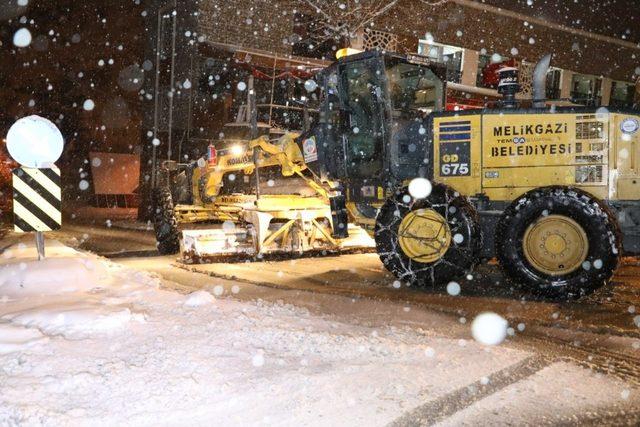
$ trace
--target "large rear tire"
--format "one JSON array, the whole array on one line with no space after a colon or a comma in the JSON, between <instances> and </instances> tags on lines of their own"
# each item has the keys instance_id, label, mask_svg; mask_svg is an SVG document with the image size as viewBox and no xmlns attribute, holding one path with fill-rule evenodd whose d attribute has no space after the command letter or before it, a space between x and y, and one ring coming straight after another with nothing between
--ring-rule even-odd
<instances>
[{"instance_id":1,"label":"large rear tire","mask_svg":"<svg viewBox=\"0 0 640 427\"><path fill-rule=\"evenodd\" d=\"M459 278L471 271L478 261L482 238L476 211L465 198L446 185L434 184L430 195L423 199L413 199L406 188L398 189L394 196L390 197L381 208L377 216L374 236L378 253L385 267L400 280L416 285L441 285Z\"/></svg>"},{"instance_id":2,"label":"large rear tire","mask_svg":"<svg viewBox=\"0 0 640 427\"><path fill-rule=\"evenodd\" d=\"M575 299L591 293L606 283L616 270L621 249L617 222L606 206L597 199L579 189L555 186L534 189L515 200L504 212L496 230L496 254L502 269L511 282L534 294L551 299Z\"/></svg>"},{"instance_id":3,"label":"large rear tire","mask_svg":"<svg viewBox=\"0 0 640 427\"><path fill-rule=\"evenodd\" d=\"M179 253L180 246L178 224L175 216L172 196L171 192L168 188L160 187L154 190L154 229L156 236L158 252L164 255Z\"/></svg>"}]
</instances>

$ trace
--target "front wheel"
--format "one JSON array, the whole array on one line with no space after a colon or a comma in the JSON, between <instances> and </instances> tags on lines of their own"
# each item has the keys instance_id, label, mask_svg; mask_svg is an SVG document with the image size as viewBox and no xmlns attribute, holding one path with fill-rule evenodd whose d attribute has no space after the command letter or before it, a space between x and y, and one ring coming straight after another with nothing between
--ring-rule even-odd
<instances>
[{"instance_id":1,"label":"front wheel","mask_svg":"<svg viewBox=\"0 0 640 427\"><path fill-rule=\"evenodd\" d=\"M620 247L616 220L599 200L578 189L563 187L545 187L532 190L515 200L504 212L496 230L496 252L501 268L512 282L535 294L554 299L574 299L592 292L607 282L617 267Z\"/></svg>"},{"instance_id":2,"label":"front wheel","mask_svg":"<svg viewBox=\"0 0 640 427\"><path fill-rule=\"evenodd\" d=\"M435 285L444 284L461 277L468 273L476 265L482 242L481 233L475 209L465 198L446 185L434 184L431 193L424 199L415 199L410 195L407 188L398 189L394 196L390 197L381 208L377 216L374 236L378 253L385 267L399 279L417 285Z\"/></svg>"},{"instance_id":3,"label":"front wheel","mask_svg":"<svg viewBox=\"0 0 640 427\"><path fill-rule=\"evenodd\" d=\"M176 217L175 216L172 196L169 188L159 187L153 191L154 219L154 229L156 236L157 246L159 253L165 255L179 253L180 245L180 234Z\"/></svg>"}]
</instances>

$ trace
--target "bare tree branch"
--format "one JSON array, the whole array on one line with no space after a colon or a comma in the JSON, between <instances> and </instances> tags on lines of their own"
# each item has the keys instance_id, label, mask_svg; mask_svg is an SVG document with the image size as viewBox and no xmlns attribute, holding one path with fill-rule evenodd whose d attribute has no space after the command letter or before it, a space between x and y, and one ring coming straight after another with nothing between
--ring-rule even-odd
<instances>
[{"instance_id":1,"label":"bare tree branch","mask_svg":"<svg viewBox=\"0 0 640 427\"><path fill-rule=\"evenodd\" d=\"M333 38L337 41L347 42L355 37L357 32L372 22L377 18L397 6L398 0L291 0L293 7L302 5L316 15L317 20L309 27L313 27L311 35L319 44ZM320 35L322 36L316 39Z\"/></svg>"},{"instance_id":2,"label":"bare tree branch","mask_svg":"<svg viewBox=\"0 0 640 427\"><path fill-rule=\"evenodd\" d=\"M437 6L445 4L449 2L449 0L420 0L424 3L430 6Z\"/></svg>"}]
</instances>

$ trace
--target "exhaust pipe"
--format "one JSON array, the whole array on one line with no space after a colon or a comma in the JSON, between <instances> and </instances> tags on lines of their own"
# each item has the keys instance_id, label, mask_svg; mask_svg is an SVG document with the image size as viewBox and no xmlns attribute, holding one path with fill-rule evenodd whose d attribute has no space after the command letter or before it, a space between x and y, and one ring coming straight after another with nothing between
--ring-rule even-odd
<instances>
[{"instance_id":1,"label":"exhaust pipe","mask_svg":"<svg viewBox=\"0 0 640 427\"><path fill-rule=\"evenodd\" d=\"M546 88L546 78L552 56L552 54L550 53L542 57L536 65L533 72L533 108L545 108Z\"/></svg>"}]
</instances>

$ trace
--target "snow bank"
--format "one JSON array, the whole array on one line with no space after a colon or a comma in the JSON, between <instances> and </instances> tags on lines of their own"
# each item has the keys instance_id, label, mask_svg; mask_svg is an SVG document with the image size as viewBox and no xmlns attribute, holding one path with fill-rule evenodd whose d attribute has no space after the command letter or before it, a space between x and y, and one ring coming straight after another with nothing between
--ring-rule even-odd
<instances>
[{"instance_id":1,"label":"snow bank","mask_svg":"<svg viewBox=\"0 0 640 427\"><path fill-rule=\"evenodd\" d=\"M46 259L37 260L37 252L34 243L20 243L6 249L0 257L0 327L0 352L23 349L27 345L44 342L38 339L45 335L60 335L66 338L78 339L92 333L104 333L122 328L131 321L145 322L144 310L134 308L127 298L157 287L157 281L137 272L130 272L92 254L82 253L67 247L56 241L47 240Z\"/></svg>"},{"instance_id":2,"label":"snow bank","mask_svg":"<svg viewBox=\"0 0 640 427\"><path fill-rule=\"evenodd\" d=\"M12 352L26 349L36 344L46 340L42 333L37 330L25 328L20 326L0 323L0 354L4 354Z\"/></svg>"},{"instance_id":3,"label":"snow bank","mask_svg":"<svg viewBox=\"0 0 640 427\"><path fill-rule=\"evenodd\" d=\"M68 338L77 338L93 332L105 332L120 328L132 320L144 322L144 314L132 312L129 308L116 306L101 306L97 304L83 303L73 303L66 306L62 305L41 306L2 316L2 320L8 320L15 324L27 327L34 327L48 335L62 335Z\"/></svg>"},{"instance_id":4,"label":"snow bank","mask_svg":"<svg viewBox=\"0 0 640 427\"><path fill-rule=\"evenodd\" d=\"M0 262L0 296L6 296L12 298L21 298L36 295L54 295L71 292L86 292L98 286L108 278L106 270L101 263L88 257L80 257L68 256L54 257L50 256L41 261L31 260L26 257L19 257L11 258L5 263Z\"/></svg>"},{"instance_id":5,"label":"snow bank","mask_svg":"<svg viewBox=\"0 0 640 427\"><path fill-rule=\"evenodd\" d=\"M216 300L213 295L206 291L197 291L190 294L185 301L184 305L188 307L198 307L211 304Z\"/></svg>"}]
</instances>

